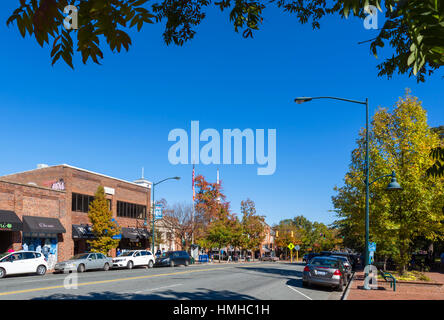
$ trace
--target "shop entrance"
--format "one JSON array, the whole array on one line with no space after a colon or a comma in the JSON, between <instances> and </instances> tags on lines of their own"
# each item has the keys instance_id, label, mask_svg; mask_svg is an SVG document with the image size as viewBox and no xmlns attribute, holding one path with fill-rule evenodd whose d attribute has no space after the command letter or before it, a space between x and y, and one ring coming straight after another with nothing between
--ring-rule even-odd
<instances>
[{"instance_id":1,"label":"shop entrance","mask_svg":"<svg viewBox=\"0 0 444 320\"><path fill-rule=\"evenodd\" d=\"M12 231L0 231L0 253L2 253L6 252L13 243L12 242Z\"/></svg>"}]
</instances>

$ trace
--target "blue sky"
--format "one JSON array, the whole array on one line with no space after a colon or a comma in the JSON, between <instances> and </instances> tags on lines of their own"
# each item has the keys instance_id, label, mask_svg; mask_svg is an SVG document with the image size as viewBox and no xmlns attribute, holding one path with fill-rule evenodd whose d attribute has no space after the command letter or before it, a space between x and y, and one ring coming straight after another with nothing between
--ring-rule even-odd
<instances>
[{"instance_id":1,"label":"blue sky","mask_svg":"<svg viewBox=\"0 0 444 320\"><path fill-rule=\"evenodd\" d=\"M164 197L171 203L178 201L191 201L191 165L171 165L168 160L168 150L173 143L168 141L169 131L178 127L190 131L191 120L199 120L201 129L213 128L222 133L222 129L277 129L277 169L273 176L257 176L256 165L218 165L224 190L234 212L239 212L240 201L249 197L255 201L258 212L265 215L269 224L301 214L313 220L329 223L334 221L331 202L334 185L342 185L359 129L365 125L365 111L363 106L324 100L298 105L292 102L296 96L332 95L361 100L369 97L372 115L378 106L391 107L408 87L420 98L428 112L430 126L444 125L444 109L442 105L443 79L438 73L421 84L404 76L396 76L392 79L378 78L376 66L380 61L370 54L368 45L358 45L357 42L373 38L375 31L366 30L359 19L342 20L332 17L323 20L320 30L312 31L310 25L300 26L294 17L274 9L266 10L264 24L254 39L244 39L233 31L226 14L213 9L199 28L194 40L182 47L166 46L162 41L160 25L146 26L140 33L132 32L133 45L128 53L113 54L106 49L102 66L89 63L85 66L76 58L74 71L62 63L50 66L50 47L42 48L33 40L21 38L16 27L7 28L5 22L16 2L10 0L0 11L1 62L0 95L0 151L0 175L32 169L40 162L52 165L64 163L124 179L135 180L141 176L141 168L145 166L145 177L152 181L179 174L181 181L169 181L157 187L156 197ZM216 165L198 165L196 171L216 181Z\"/></svg>"}]
</instances>

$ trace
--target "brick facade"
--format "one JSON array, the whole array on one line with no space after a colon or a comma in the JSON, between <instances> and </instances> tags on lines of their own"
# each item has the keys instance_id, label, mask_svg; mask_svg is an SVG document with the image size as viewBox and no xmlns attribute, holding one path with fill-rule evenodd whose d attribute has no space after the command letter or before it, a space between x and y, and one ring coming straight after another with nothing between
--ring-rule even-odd
<instances>
[{"instance_id":1,"label":"brick facade","mask_svg":"<svg viewBox=\"0 0 444 320\"><path fill-rule=\"evenodd\" d=\"M259 255L262 256L266 253L268 253L267 249L268 250L275 251L274 234L273 230L272 229L268 224L264 223L264 234L263 232L264 237L259 249L260 252ZM267 250L265 250L266 247Z\"/></svg>"},{"instance_id":2,"label":"brick facade","mask_svg":"<svg viewBox=\"0 0 444 320\"><path fill-rule=\"evenodd\" d=\"M0 179L0 209L14 211L23 222L23 216L35 216L53 218L58 218L68 231L67 225L71 226L71 221L70 217L67 213L66 206L66 192L53 190L48 188L4 181ZM72 246L72 239L68 238L68 234L60 234L58 239L59 243L59 257L68 258L71 256ZM10 235L12 247L15 251L20 250L22 246L22 236L21 232L7 232ZM7 238L6 234L2 234L3 238ZM9 246L9 242L5 245Z\"/></svg>"},{"instance_id":3,"label":"brick facade","mask_svg":"<svg viewBox=\"0 0 444 320\"><path fill-rule=\"evenodd\" d=\"M29 215L58 218L66 229L66 233L58 236L62 238L59 248L58 261L64 260L72 256L74 252L74 241L72 237L72 224L89 224L87 213L72 211L72 193L94 196L99 185L114 189L114 194L106 194L107 199L111 200L112 213L120 227L144 228L144 219L117 217L117 201L121 201L146 206L148 218L150 222L149 211L151 201L150 196L151 189L140 185L66 165L47 167L1 177L0 192L0 209L15 211L21 220L23 215ZM51 190L62 178L64 183L64 191ZM21 239L15 239L14 246L18 248L21 244ZM144 247L149 247L146 242ZM111 255L115 255L114 250Z\"/></svg>"}]
</instances>

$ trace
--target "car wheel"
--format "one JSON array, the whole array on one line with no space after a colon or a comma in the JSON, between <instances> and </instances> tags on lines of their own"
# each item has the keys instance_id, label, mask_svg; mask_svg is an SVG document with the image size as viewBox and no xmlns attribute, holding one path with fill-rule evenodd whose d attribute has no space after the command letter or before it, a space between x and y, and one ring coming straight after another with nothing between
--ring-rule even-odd
<instances>
[{"instance_id":1,"label":"car wheel","mask_svg":"<svg viewBox=\"0 0 444 320\"><path fill-rule=\"evenodd\" d=\"M171 261L170 263L170 267L174 267L175 265L174 261Z\"/></svg>"},{"instance_id":2,"label":"car wheel","mask_svg":"<svg viewBox=\"0 0 444 320\"><path fill-rule=\"evenodd\" d=\"M77 270L79 273L83 273L85 270L85 265L84 264L80 264L77 269Z\"/></svg>"},{"instance_id":3,"label":"car wheel","mask_svg":"<svg viewBox=\"0 0 444 320\"><path fill-rule=\"evenodd\" d=\"M189 265L189 261L187 259L185 262L185 266L188 266Z\"/></svg>"},{"instance_id":4,"label":"car wheel","mask_svg":"<svg viewBox=\"0 0 444 320\"><path fill-rule=\"evenodd\" d=\"M110 268L108 263L105 263L104 267L103 268L104 271L109 271Z\"/></svg>"},{"instance_id":5,"label":"car wheel","mask_svg":"<svg viewBox=\"0 0 444 320\"><path fill-rule=\"evenodd\" d=\"M129 261L127 265L127 269L130 269L130 271L133 267L134 266L132 261Z\"/></svg>"},{"instance_id":6,"label":"car wheel","mask_svg":"<svg viewBox=\"0 0 444 320\"><path fill-rule=\"evenodd\" d=\"M5 277L6 273L4 269L2 268L0 268L0 278L1 278Z\"/></svg>"},{"instance_id":7,"label":"car wheel","mask_svg":"<svg viewBox=\"0 0 444 320\"><path fill-rule=\"evenodd\" d=\"M36 274L42 276L46 274L46 267L44 265L40 265L40 267L39 265L36 271Z\"/></svg>"},{"instance_id":8,"label":"car wheel","mask_svg":"<svg viewBox=\"0 0 444 320\"><path fill-rule=\"evenodd\" d=\"M153 268L154 264L152 260L150 260L148 264L148 268Z\"/></svg>"}]
</instances>

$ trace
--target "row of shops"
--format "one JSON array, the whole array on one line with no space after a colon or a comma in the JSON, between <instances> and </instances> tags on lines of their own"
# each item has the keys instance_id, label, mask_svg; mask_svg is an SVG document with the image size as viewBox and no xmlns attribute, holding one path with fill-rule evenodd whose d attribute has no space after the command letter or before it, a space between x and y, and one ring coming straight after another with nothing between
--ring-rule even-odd
<instances>
[{"instance_id":1,"label":"row of shops","mask_svg":"<svg viewBox=\"0 0 444 320\"><path fill-rule=\"evenodd\" d=\"M40 165L35 169L0 177L0 254L11 249L15 251L21 250L38 251L45 255L50 267L59 261L67 260L76 254L90 251L88 241L94 238L88 216L88 205L93 198L99 186L103 186L113 219L119 226L122 233L115 238L120 240L118 248L123 249L149 249L151 245L151 234L145 226L145 222L150 220L148 209L151 205L151 183L143 178L132 182L112 177L67 165L48 166ZM115 248L109 254L115 256Z\"/></svg>"},{"instance_id":2,"label":"row of shops","mask_svg":"<svg viewBox=\"0 0 444 320\"><path fill-rule=\"evenodd\" d=\"M48 263L50 270L58 260L58 246L64 244L64 234L66 234L66 230L59 219L55 218L28 216L23 216L21 220L14 211L0 210L0 252L5 252L9 250L20 249L26 251L32 251L41 252L45 257ZM121 234L113 238L120 240L118 248L129 250L147 248L150 244L150 234L146 229L136 228L121 228ZM90 251L90 247L87 241L95 239L91 225L86 224L84 225L72 225L72 237L74 244L73 255ZM17 248L17 239L21 239L21 248Z\"/></svg>"}]
</instances>

